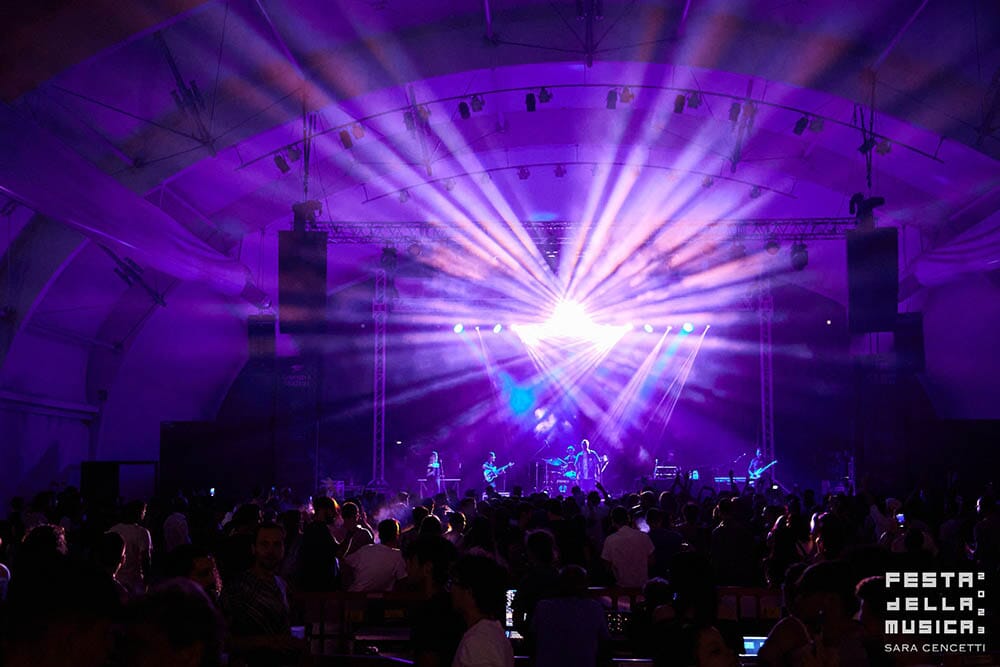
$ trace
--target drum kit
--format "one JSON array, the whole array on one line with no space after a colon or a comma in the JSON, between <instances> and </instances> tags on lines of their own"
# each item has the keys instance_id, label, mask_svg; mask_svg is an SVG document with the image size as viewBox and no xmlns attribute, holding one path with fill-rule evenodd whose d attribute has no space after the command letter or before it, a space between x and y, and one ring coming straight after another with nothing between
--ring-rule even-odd
<instances>
[{"instance_id":1,"label":"drum kit","mask_svg":"<svg viewBox=\"0 0 1000 667\"><path fill-rule=\"evenodd\" d=\"M578 476L573 459L567 458L543 458L536 461L536 488L552 495L560 494L564 495L568 494L577 482Z\"/></svg>"}]
</instances>

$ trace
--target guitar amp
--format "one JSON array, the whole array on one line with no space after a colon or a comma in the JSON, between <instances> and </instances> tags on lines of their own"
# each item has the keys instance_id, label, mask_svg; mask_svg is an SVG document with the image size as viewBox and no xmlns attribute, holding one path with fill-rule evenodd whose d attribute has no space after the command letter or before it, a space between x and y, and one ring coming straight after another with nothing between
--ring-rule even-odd
<instances>
[{"instance_id":1,"label":"guitar amp","mask_svg":"<svg viewBox=\"0 0 1000 667\"><path fill-rule=\"evenodd\" d=\"M660 465L654 466L653 479L672 479L676 477L680 470L678 466Z\"/></svg>"}]
</instances>

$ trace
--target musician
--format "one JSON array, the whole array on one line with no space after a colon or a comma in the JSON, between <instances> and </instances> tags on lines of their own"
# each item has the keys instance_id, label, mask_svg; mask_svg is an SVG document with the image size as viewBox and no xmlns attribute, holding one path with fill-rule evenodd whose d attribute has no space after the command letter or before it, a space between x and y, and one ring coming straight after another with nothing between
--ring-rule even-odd
<instances>
[{"instance_id":1,"label":"musician","mask_svg":"<svg viewBox=\"0 0 1000 667\"><path fill-rule=\"evenodd\" d=\"M769 482L769 475L765 472L770 462L764 457L762 449L758 447L755 452L755 456L751 458L747 471L747 477L748 481L752 481L759 486Z\"/></svg>"},{"instance_id":2,"label":"musician","mask_svg":"<svg viewBox=\"0 0 1000 667\"><path fill-rule=\"evenodd\" d=\"M600 455L592 449L589 440L583 439L581 442L581 451L576 455L575 462L575 467L577 475L577 484L585 491L593 490L600 480L604 467L607 463L607 457Z\"/></svg>"},{"instance_id":3,"label":"musician","mask_svg":"<svg viewBox=\"0 0 1000 667\"><path fill-rule=\"evenodd\" d=\"M511 462L503 466L496 466L496 456L495 452L489 452L487 460L482 466L484 479L486 483L494 485L494 487L498 487L498 479L515 463ZM503 484L501 479L500 484Z\"/></svg>"},{"instance_id":4,"label":"musician","mask_svg":"<svg viewBox=\"0 0 1000 667\"><path fill-rule=\"evenodd\" d=\"M441 461L437 451L432 451L427 466L425 476L427 484L437 493L443 492L443 470Z\"/></svg>"}]
</instances>

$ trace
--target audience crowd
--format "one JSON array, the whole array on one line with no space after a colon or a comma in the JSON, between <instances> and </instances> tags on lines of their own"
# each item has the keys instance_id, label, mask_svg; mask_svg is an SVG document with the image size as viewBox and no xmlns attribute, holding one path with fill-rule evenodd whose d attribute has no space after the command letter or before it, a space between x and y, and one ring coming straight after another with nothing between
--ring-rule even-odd
<instances>
[{"instance_id":1,"label":"audience crowd","mask_svg":"<svg viewBox=\"0 0 1000 667\"><path fill-rule=\"evenodd\" d=\"M28 502L15 497L0 528L0 662L11 667L61 665L81 667L164 665L197 667L306 665L314 660L296 604L301 594L409 592L413 600L404 657L422 666L511 666L519 654L539 666L609 664L613 657L649 658L656 666L737 666L740 632L717 616L718 587L733 586L779 590L784 604L755 664L838 667L939 663L932 654L892 654L884 651L885 572L981 568L992 580L1000 564L1000 518L991 488L963 498L955 489L920 488L905 498L877 498L865 490L819 496L812 491L698 490L679 478L669 491L642 490L613 497L602 488L586 493L575 487L567 497L469 492L462 497L414 498L367 491L349 499L324 496L298 501L289 489L255 494L232 506L206 493L104 506L86 502L75 488L40 493ZM623 625L609 629L609 614L592 587L641 590Z\"/></svg>"}]
</instances>

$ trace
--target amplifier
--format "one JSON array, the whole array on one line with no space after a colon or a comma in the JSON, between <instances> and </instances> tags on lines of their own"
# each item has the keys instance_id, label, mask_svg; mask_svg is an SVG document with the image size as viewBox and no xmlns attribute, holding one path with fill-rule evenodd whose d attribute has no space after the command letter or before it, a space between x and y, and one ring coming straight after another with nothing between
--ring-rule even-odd
<instances>
[{"instance_id":1,"label":"amplifier","mask_svg":"<svg viewBox=\"0 0 1000 667\"><path fill-rule=\"evenodd\" d=\"M658 466L654 466L653 479L674 479L680 471L679 467L675 466Z\"/></svg>"}]
</instances>

